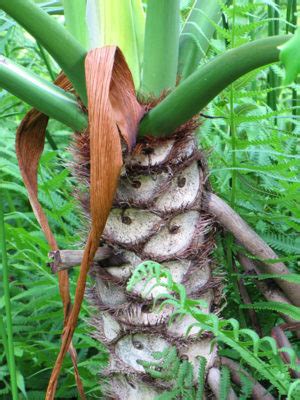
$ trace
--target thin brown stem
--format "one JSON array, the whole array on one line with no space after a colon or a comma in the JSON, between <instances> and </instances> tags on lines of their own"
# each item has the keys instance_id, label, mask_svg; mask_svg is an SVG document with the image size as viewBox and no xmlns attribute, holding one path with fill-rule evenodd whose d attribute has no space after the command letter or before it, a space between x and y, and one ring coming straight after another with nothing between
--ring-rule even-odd
<instances>
[{"instance_id":1,"label":"thin brown stem","mask_svg":"<svg viewBox=\"0 0 300 400\"><path fill-rule=\"evenodd\" d=\"M49 264L53 273L63 270L67 270L73 268L73 267L81 264L83 257L84 250L58 250L49 252L48 257L52 260ZM96 253L94 258L94 262L101 261L108 258L111 254L111 250L107 247L99 247Z\"/></svg>"},{"instance_id":2,"label":"thin brown stem","mask_svg":"<svg viewBox=\"0 0 300 400\"><path fill-rule=\"evenodd\" d=\"M280 274L285 275L290 273L290 272L283 262L275 262L269 263L264 260L274 260L279 259L277 255L247 223L224 201L213 193L206 193L206 205L208 212L212 214L216 219L227 231L231 232L238 242L249 252L260 260L259 268L265 273L274 274ZM280 279L276 279L276 282L280 287L284 293L291 301L295 306L300 306L300 285Z\"/></svg>"}]
</instances>

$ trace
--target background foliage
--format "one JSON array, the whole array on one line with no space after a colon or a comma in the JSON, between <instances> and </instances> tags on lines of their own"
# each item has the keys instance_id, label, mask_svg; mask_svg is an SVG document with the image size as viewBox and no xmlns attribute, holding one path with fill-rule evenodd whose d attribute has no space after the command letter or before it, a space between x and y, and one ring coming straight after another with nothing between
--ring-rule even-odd
<instances>
[{"instance_id":1,"label":"background foliage","mask_svg":"<svg viewBox=\"0 0 300 400\"><path fill-rule=\"evenodd\" d=\"M231 204L242 216L285 260L292 272L299 272L300 236L300 210L297 206L300 186L299 137L300 133L298 92L299 84L295 83L287 88L282 85L284 74L279 64L249 73L226 90L204 111L203 123L198 131L199 143L207 152L213 189ZM29 108L2 90L0 108L0 170L1 200L4 205L13 317L18 386L24 397L30 400L42 399L58 347L62 316L56 276L52 275L47 263L48 248L30 207L17 165L14 147L15 131L22 117ZM39 197L61 248L78 248L85 239L80 236L82 222L72 194L75 184L66 166L70 157L67 148L70 138L70 130L51 120L48 138L39 171ZM268 35L294 31L297 16L296 1L253 1L235 0L222 3L223 15L204 62L225 50ZM54 78L58 69L54 62L32 38L2 13L0 17L0 52L5 55L50 80ZM241 327L247 327L250 323L238 289L239 267L234 261L233 254L236 250L229 235L221 235L216 253L217 274L225 277L223 317L238 319ZM106 362L106 353L102 345L88 336L89 329L85 321L88 315L88 305L84 304L80 322L74 338L75 346L79 354L79 370L90 398L99 398L101 394L97 375ZM71 362L67 359L58 392L58 399L75 398L76 394ZM0 337L0 399L9 398L9 378L2 342ZM276 312L262 311L258 315L263 334L270 334L270 329L281 319ZM245 283L254 302L261 300L252 282L250 278ZM182 1L182 19L187 16L191 1ZM238 354L224 346L223 353L239 360ZM71 271L71 292L74 293L76 271ZM0 309L3 316L2 284L0 278ZM53 12L57 2L51 7L47 6L47 10Z\"/></svg>"}]
</instances>

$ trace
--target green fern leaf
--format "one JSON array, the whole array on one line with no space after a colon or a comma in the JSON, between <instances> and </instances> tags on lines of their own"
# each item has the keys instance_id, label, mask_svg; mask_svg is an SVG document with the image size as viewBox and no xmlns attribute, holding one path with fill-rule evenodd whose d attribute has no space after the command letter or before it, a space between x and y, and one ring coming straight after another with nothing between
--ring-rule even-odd
<instances>
[{"instance_id":1,"label":"green fern leaf","mask_svg":"<svg viewBox=\"0 0 300 400\"><path fill-rule=\"evenodd\" d=\"M252 308L258 311L266 310L270 310L287 315L293 319L298 320L300 320L300 308L289 304L277 302L258 302L251 305L241 305L242 308Z\"/></svg>"}]
</instances>

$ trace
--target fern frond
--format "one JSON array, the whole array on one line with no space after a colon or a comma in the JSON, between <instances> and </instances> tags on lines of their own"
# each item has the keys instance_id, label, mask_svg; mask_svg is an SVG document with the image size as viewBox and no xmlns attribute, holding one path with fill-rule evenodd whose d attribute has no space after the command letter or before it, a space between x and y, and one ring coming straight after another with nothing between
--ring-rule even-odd
<instances>
[{"instance_id":1,"label":"fern frond","mask_svg":"<svg viewBox=\"0 0 300 400\"><path fill-rule=\"evenodd\" d=\"M178 295L181 295L181 299L172 298L172 295L167 295L168 299L164 303L172 302L172 305L176 307L175 313L186 314L192 316L202 329L207 331L211 331L219 342L222 342L230 347L238 353L245 363L253 368L265 379L275 386L280 393L287 393L291 380L287 368L278 357L278 350L274 339L270 337L266 337L260 338L255 331L248 329L241 329L238 321L232 318L228 320L221 320L214 314L209 314L202 312L200 308L194 302L190 305L189 300L186 296L182 296L182 289L181 285L174 282L170 276L168 289ZM133 273L128 286L133 287L141 278L144 279L146 271L145 265L142 265L142 275L140 266ZM155 279L159 279L166 276L166 272L164 268L158 264L155 269ZM300 315L299 310L292 309L288 311L293 318L300 319ZM279 309L283 308L287 305L280 303L274 305ZM266 344L268 344L270 350L266 353ZM273 358L276 358L276 366L275 368ZM154 278L154 273L151 277ZM268 356L270 360L268 363ZM159 374L154 375L159 376Z\"/></svg>"},{"instance_id":2,"label":"fern frond","mask_svg":"<svg viewBox=\"0 0 300 400\"><path fill-rule=\"evenodd\" d=\"M204 393L205 377L205 370L207 362L206 358L202 356L201 355L199 359L198 376L198 384L197 389L196 396L195 400L202 400L203 398Z\"/></svg>"},{"instance_id":3,"label":"fern frond","mask_svg":"<svg viewBox=\"0 0 300 400\"><path fill-rule=\"evenodd\" d=\"M299 307L289 304L277 302L273 302L269 301L271 302L258 302L254 303L251 305L243 305L240 307L245 308L249 308L257 310L257 311L270 310L287 315L293 319L298 320L300 320L300 311Z\"/></svg>"},{"instance_id":4,"label":"fern frond","mask_svg":"<svg viewBox=\"0 0 300 400\"><path fill-rule=\"evenodd\" d=\"M221 371L220 385L219 394L220 392L219 396L220 400L227 400L228 398L229 393L230 389L230 372L227 366L222 366Z\"/></svg>"},{"instance_id":5,"label":"fern frond","mask_svg":"<svg viewBox=\"0 0 300 400\"><path fill-rule=\"evenodd\" d=\"M240 372L241 386L240 400L244 400L251 399L252 392L253 388L253 383L248 377L241 373Z\"/></svg>"},{"instance_id":6,"label":"fern frond","mask_svg":"<svg viewBox=\"0 0 300 400\"><path fill-rule=\"evenodd\" d=\"M300 254L300 242L299 237L295 239L286 236L281 234L277 234L269 232L264 234L263 235L264 240L272 247L276 250L279 250L289 254Z\"/></svg>"}]
</instances>

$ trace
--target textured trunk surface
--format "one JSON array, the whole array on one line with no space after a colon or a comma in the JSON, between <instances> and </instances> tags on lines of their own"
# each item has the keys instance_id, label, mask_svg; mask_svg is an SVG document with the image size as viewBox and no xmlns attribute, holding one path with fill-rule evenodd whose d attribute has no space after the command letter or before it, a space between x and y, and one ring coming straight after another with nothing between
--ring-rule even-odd
<instances>
[{"instance_id":1,"label":"textured trunk surface","mask_svg":"<svg viewBox=\"0 0 300 400\"><path fill-rule=\"evenodd\" d=\"M89 292L89 297L97 310L92 320L92 325L96 328L94 336L108 347L110 354L110 361L105 373L108 378L107 398L120 399L154 399L165 388L165 383L149 377L137 360L151 361L153 352L161 351L170 346L177 346L178 356L190 360L197 374L199 356L204 356L207 360L207 369L213 365L216 355L216 349L211 351L211 338L207 335L199 336L194 328L186 337L186 330L193 321L186 318L168 324L172 310L171 306L159 311L153 308L153 295L163 292L164 288L157 288L145 297L143 293L143 285L137 285L132 293L126 292L126 283L136 266L146 259L158 262L171 271L174 281L184 284L190 297L204 299L208 305L207 311L213 311L219 297L217 281L212 277L212 263L210 257L214 244L214 227L212 219L201 209L203 193L207 178L202 154L198 149L192 133L179 134L169 139L147 139L137 145L135 154L126 157L113 207L106 225L101 244L110 246L114 254L108 259L93 266L92 273L95 284Z\"/></svg>"}]
</instances>

